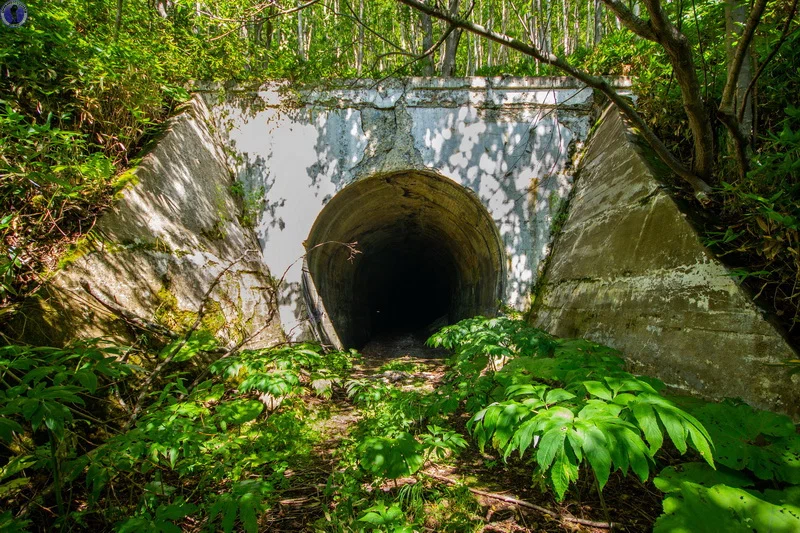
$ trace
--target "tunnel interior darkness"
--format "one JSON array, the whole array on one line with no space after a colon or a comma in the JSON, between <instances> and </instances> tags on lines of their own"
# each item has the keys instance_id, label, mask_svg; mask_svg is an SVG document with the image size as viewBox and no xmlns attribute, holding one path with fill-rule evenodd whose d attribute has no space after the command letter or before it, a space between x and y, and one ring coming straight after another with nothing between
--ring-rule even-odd
<instances>
[{"instance_id":1,"label":"tunnel interior darkness","mask_svg":"<svg viewBox=\"0 0 800 533\"><path fill-rule=\"evenodd\" d=\"M329 322L327 337L335 336L344 347L360 348L373 337L384 333L417 332L434 322L452 322L477 314L493 315L502 297L505 261L503 247L493 220L474 194L454 182L433 173L410 171L369 177L350 184L332 198L318 216L306 241L308 273L316 290L314 301L306 301L316 316L326 312ZM355 242L359 253L354 255L342 244Z\"/></svg>"}]
</instances>

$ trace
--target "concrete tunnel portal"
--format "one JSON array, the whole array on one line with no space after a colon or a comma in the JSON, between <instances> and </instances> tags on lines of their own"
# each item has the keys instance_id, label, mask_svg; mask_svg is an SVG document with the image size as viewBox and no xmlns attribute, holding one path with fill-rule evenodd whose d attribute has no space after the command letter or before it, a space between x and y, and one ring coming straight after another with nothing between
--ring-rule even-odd
<instances>
[{"instance_id":1,"label":"concrete tunnel portal","mask_svg":"<svg viewBox=\"0 0 800 533\"><path fill-rule=\"evenodd\" d=\"M494 221L474 194L457 183L432 172L404 171L364 178L349 185L333 196L317 217L306 242L308 274L315 290L305 292L312 316L327 315L330 327L324 328L329 340L348 348L360 348L372 338L389 333L415 333L442 319L449 323L477 314L494 315L503 296L506 264L504 248ZM349 248L339 243L354 243L359 253L354 255Z\"/></svg>"}]
</instances>

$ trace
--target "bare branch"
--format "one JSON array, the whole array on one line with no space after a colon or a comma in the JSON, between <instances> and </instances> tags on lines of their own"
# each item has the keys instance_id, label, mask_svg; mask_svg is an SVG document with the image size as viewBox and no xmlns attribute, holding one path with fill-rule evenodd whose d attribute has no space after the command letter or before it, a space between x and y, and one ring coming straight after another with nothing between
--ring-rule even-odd
<instances>
[{"instance_id":1,"label":"bare branch","mask_svg":"<svg viewBox=\"0 0 800 533\"><path fill-rule=\"evenodd\" d=\"M93 298L112 313L118 316L131 326L135 328L153 333L160 336L175 339L179 336L169 329L160 325L139 317L117 305L106 297L94 290L90 283L83 278L80 282L81 287Z\"/></svg>"},{"instance_id":2,"label":"bare branch","mask_svg":"<svg viewBox=\"0 0 800 533\"><path fill-rule=\"evenodd\" d=\"M638 17L623 3L618 0L602 0L607 6L620 20L626 27L639 36L652 41L657 40L652 28L648 22Z\"/></svg>"},{"instance_id":3,"label":"bare branch","mask_svg":"<svg viewBox=\"0 0 800 533\"><path fill-rule=\"evenodd\" d=\"M608 529L615 529L619 527L618 523L592 521L562 514L547 508L505 495L485 491L476 489L469 487L465 487L472 493L478 495L509 503L517 506L537 511L558 520L584 525L595 528ZM425 471L424 474L436 480L455 485L461 482L433 472Z\"/></svg>"},{"instance_id":4,"label":"bare branch","mask_svg":"<svg viewBox=\"0 0 800 533\"><path fill-rule=\"evenodd\" d=\"M267 8L275 5L274 3L268 2L260 6L246 17L235 19L227 19L218 17L206 11L200 11L200 13L212 19L227 22L234 22L238 24L229 30L217 36L207 39L209 41L215 41L225 37L237 31L252 22L262 22L283 16L295 13L313 6L322 0L311 0L304 4L263 17L254 20L253 17Z\"/></svg>"},{"instance_id":5,"label":"bare branch","mask_svg":"<svg viewBox=\"0 0 800 533\"><path fill-rule=\"evenodd\" d=\"M437 49L441 47L444 42L455 28L455 26L451 24L436 43L431 46L421 54L417 55L406 53L402 55L410 55L412 59L404 63L393 70L385 76L376 81L372 88L376 86L380 83L392 77L403 69L433 54Z\"/></svg>"},{"instance_id":6,"label":"bare branch","mask_svg":"<svg viewBox=\"0 0 800 533\"><path fill-rule=\"evenodd\" d=\"M280 288L284 283L289 271L300 261L307 257L310 252L328 244L337 244L343 246L348 249L349 253L348 261L352 261L360 252L357 248L357 242L346 243L337 241L325 241L312 247L288 266L284 271L281 278L271 283L269 289L269 295L270 301L268 306L270 311L261 327L251 334L242 338L236 345L232 347L218 359L224 359L235 355L240 351L242 347L256 337L269 326L277 313L279 307L277 294ZM199 374L187 388L187 390L191 390L199 384L208 374L210 370L206 368ZM178 399L183 399L187 394L181 394Z\"/></svg>"},{"instance_id":7,"label":"bare branch","mask_svg":"<svg viewBox=\"0 0 800 533\"><path fill-rule=\"evenodd\" d=\"M334 15L352 20L362 27L374 36L385 43L403 54L412 55L412 53L405 50L392 41L388 39L383 35L376 31L360 19L350 4L345 2L346 5L351 14L349 14L337 11L326 5L324 5L326 9L329 9Z\"/></svg>"},{"instance_id":8,"label":"bare branch","mask_svg":"<svg viewBox=\"0 0 800 533\"><path fill-rule=\"evenodd\" d=\"M123 428L123 431L128 429L138 417L142 409L142 404L150 389L153 382L160 374L164 369L178 354L190 339L192 335L200 325L205 315L212 291L219 283L224 275L228 272L254 250L248 250L243 254L231 262L216 276L204 294L197 312L197 316L195 321L183 336L182 340L176 345L165 359L161 361L145 380L136 401L130 418Z\"/></svg>"}]
</instances>

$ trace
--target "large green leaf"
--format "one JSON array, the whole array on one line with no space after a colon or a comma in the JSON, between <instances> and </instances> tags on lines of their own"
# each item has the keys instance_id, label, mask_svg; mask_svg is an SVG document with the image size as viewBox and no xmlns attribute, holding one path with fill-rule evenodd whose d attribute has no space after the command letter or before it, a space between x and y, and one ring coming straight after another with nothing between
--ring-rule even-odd
<instances>
[{"instance_id":1,"label":"large green leaf","mask_svg":"<svg viewBox=\"0 0 800 533\"><path fill-rule=\"evenodd\" d=\"M261 401L255 400L234 400L236 401L224 402L216 407L214 418L227 425L239 425L256 419L264 409L264 405Z\"/></svg>"},{"instance_id":2,"label":"large green leaf","mask_svg":"<svg viewBox=\"0 0 800 533\"><path fill-rule=\"evenodd\" d=\"M402 433L397 438L373 437L366 439L359 447L360 458L359 463L366 470L377 476L394 479L410 475L416 472L424 463L424 448L410 433Z\"/></svg>"},{"instance_id":3,"label":"large green leaf","mask_svg":"<svg viewBox=\"0 0 800 533\"><path fill-rule=\"evenodd\" d=\"M200 353L214 350L219 347L219 343L215 337L206 330L202 329L193 332L188 340L178 339L170 343L161 350L158 357L165 358L173 355L174 362L179 362L188 360Z\"/></svg>"},{"instance_id":4,"label":"large green leaf","mask_svg":"<svg viewBox=\"0 0 800 533\"><path fill-rule=\"evenodd\" d=\"M642 429L651 445L651 452L655 451L654 444L659 442L649 409L656 413L673 443L681 453L685 453L687 449L687 442L693 446L710 465L714 465L714 458L711 451L712 443L711 437L700 421L668 400L656 394L648 393L642 393L628 404L632 411L637 421L642 420L644 425Z\"/></svg>"},{"instance_id":5,"label":"large green leaf","mask_svg":"<svg viewBox=\"0 0 800 533\"><path fill-rule=\"evenodd\" d=\"M657 486L668 493L663 503L664 513L657 519L653 533L715 533L719 532L794 533L800 530L800 507L794 503L775 504L770 501L781 501L781 497L773 492L768 496L733 485L746 485L747 481L734 472L714 472L704 464L696 463L692 466L684 465L682 472L669 467L655 481ZM783 501L795 498L792 492ZM713 484L722 481L728 484Z\"/></svg>"},{"instance_id":6,"label":"large green leaf","mask_svg":"<svg viewBox=\"0 0 800 533\"><path fill-rule=\"evenodd\" d=\"M720 484L741 488L753 486L753 480L740 472L723 467L713 469L705 463L691 462L672 467L664 468L654 480L656 487L663 492L668 493L680 490L681 483L689 482L708 487Z\"/></svg>"},{"instance_id":7,"label":"large green leaf","mask_svg":"<svg viewBox=\"0 0 800 533\"><path fill-rule=\"evenodd\" d=\"M726 401L727 402L704 404L694 411L708 430L715 443L715 456L718 462L728 467L739 470L748 469L761 479L775 479L792 483L800 484L800 439L796 434L795 426L787 416L756 410L749 406Z\"/></svg>"}]
</instances>

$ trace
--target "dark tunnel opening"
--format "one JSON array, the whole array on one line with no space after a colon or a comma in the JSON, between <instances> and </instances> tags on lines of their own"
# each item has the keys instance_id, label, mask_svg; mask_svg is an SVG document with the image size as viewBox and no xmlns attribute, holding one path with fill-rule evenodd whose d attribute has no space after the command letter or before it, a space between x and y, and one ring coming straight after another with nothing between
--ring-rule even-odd
<instances>
[{"instance_id":1,"label":"dark tunnel opening","mask_svg":"<svg viewBox=\"0 0 800 533\"><path fill-rule=\"evenodd\" d=\"M415 243L413 237L406 242L396 243L384 250L376 252L364 258L355 277L364 281L363 290L370 318L370 336L383 334L418 331L448 315L454 288L450 281L455 277L451 258L443 258L434 253L436 243L420 241Z\"/></svg>"},{"instance_id":2,"label":"dark tunnel opening","mask_svg":"<svg viewBox=\"0 0 800 533\"><path fill-rule=\"evenodd\" d=\"M308 274L315 290L305 291L312 316L327 316L322 328L327 339L348 348L360 348L372 338L386 334L427 332L431 324L444 325L477 314L493 315L503 294L504 251L494 222L476 197L462 186L435 174L410 171L366 178L349 185L331 199L319 215L306 242ZM342 243L355 243L359 253L354 255Z\"/></svg>"}]
</instances>

